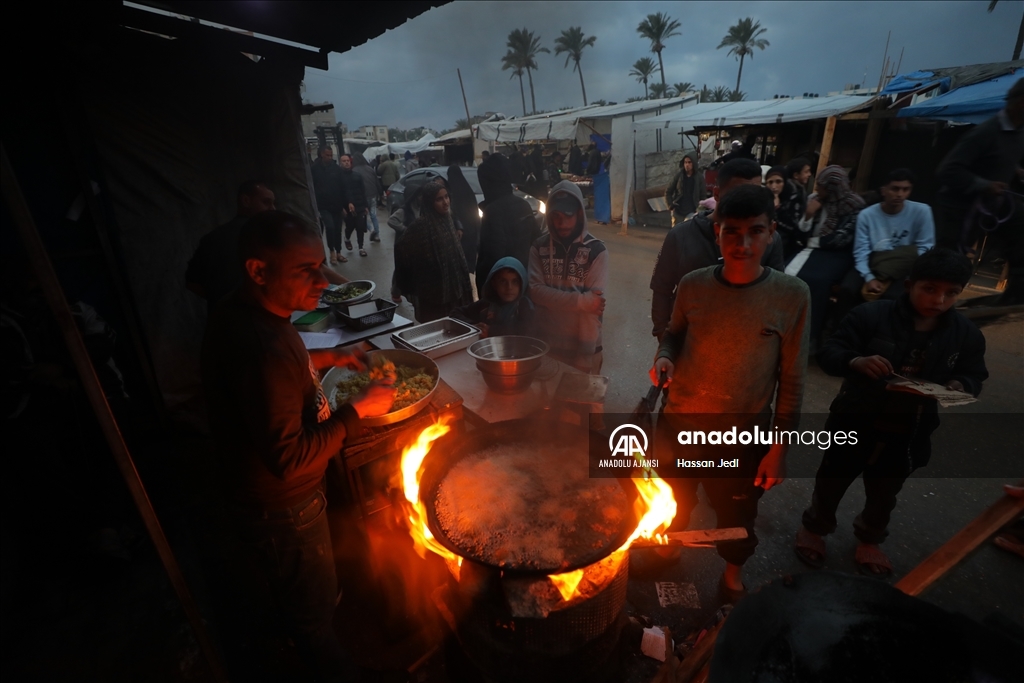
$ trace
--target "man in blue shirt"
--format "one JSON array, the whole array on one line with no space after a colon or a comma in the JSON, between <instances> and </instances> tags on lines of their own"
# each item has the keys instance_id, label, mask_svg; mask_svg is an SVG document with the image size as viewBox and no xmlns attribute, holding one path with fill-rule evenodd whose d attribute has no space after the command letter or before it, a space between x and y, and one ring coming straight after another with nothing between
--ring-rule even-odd
<instances>
[{"instance_id":1,"label":"man in blue shirt","mask_svg":"<svg viewBox=\"0 0 1024 683\"><path fill-rule=\"evenodd\" d=\"M913 188L913 175L907 168L891 170L880 190L882 201L861 211L857 220L853 252L855 267L841 283L841 303L847 309L865 300L896 299L903 291L903 282L916 258L935 245L935 227L931 208L925 204L908 200Z\"/></svg>"}]
</instances>

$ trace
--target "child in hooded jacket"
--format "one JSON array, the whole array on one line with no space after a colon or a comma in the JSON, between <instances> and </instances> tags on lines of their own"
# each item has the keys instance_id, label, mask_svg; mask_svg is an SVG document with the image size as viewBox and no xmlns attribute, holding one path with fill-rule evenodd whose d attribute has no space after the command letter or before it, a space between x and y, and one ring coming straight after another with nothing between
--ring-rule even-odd
<instances>
[{"instance_id":1,"label":"child in hooded jacket","mask_svg":"<svg viewBox=\"0 0 1024 683\"><path fill-rule=\"evenodd\" d=\"M450 313L451 317L470 323L480 328L484 337L490 337L510 335L535 336L536 332L534 324L534 306L527 293L527 280L525 267L516 257L506 257L497 261L491 269L481 292L480 299L474 303L456 308Z\"/></svg>"}]
</instances>

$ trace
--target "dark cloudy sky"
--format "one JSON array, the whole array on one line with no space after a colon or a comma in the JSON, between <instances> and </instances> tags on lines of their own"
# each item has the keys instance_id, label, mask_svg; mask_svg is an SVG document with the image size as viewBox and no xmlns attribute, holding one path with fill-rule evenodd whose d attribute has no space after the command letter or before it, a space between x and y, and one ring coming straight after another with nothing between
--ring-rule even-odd
<instances>
[{"instance_id":1,"label":"dark cloudy sky","mask_svg":"<svg viewBox=\"0 0 1024 683\"><path fill-rule=\"evenodd\" d=\"M635 59L652 54L634 29L648 13L666 12L682 23L682 35L667 40L664 55L666 81L734 87L738 63L717 47L728 26L749 15L766 27L770 47L745 61L741 88L749 99L770 99L774 94L828 93L851 83L877 84L888 30L892 31L889 53L896 59L905 47L901 71L1008 60L1012 54L1024 2L1003 0L990 15L987 0L926 2L455 2L430 11L345 54L330 54L330 71L306 69L306 100L335 102L337 118L351 127L377 123L400 128L423 126L439 130L451 128L464 112L455 68L461 69L472 115L497 110L507 115L522 114L518 82L500 69L507 36L513 28L527 27L550 49L561 30L577 25L598 38L594 47L585 50L582 65L589 100L619 101L643 94L643 86L627 75ZM538 110L549 110L583 104L578 78L562 56L541 54L534 81Z\"/></svg>"}]
</instances>

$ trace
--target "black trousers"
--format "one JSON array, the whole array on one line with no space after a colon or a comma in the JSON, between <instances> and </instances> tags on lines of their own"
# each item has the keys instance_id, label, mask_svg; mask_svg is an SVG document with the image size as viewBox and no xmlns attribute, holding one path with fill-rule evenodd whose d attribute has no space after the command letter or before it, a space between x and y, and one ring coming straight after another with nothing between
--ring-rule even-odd
<instances>
[{"instance_id":1,"label":"black trousers","mask_svg":"<svg viewBox=\"0 0 1024 683\"><path fill-rule=\"evenodd\" d=\"M673 445L674 430L668 427L668 421L659 416L656 433L658 458L666 463L678 458L691 459L740 459L740 467L735 470L695 470L692 477L667 476L668 471L659 472L671 487L677 503L677 513L668 531L682 531L688 527L692 511L698 505L697 488L702 486L716 515L716 528L744 527L749 535L745 539L716 543L718 555L732 565L742 565L754 554L758 541L754 528L759 501L765 490L753 485L758 466L768 450L768 446L722 446L709 449L693 449L692 454L686 446Z\"/></svg>"},{"instance_id":2,"label":"black trousers","mask_svg":"<svg viewBox=\"0 0 1024 683\"><path fill-rule=\"evenodd\" d=\"M345 240L350 242L353 231L356 231L358 247L362 249L364 245L364 238L367 228L367 216L364 209L358 209L353 213L349 213L344 217L345 227Z\"/></svg>"},{"instance_id":3,"label":"black trousers","mask_svg":"<svg viewBox=\"0 0 1024 683\"><path fill-rule=\"evenodd\" d=\"M337 252L341 252L342 248L342 240L341 236L342 226L342 212L339 210L321 210L321 218L325 228L328 246L331 251Z\"/></svg>"},{"instance_id":4,"label":"black trousers","mask_svg":"<svg viewBox=\"0 0 1024 683\"><path fill-rule=\"evenodd\" d=\"M906 479L912 471L906 437L877 434L860 441L856 447L831 447L825 454L817 472L811 504L803 513L802 523L809 531L821 535L831 534L837 527L836 511L848 488L858 476L863 476L866 499L864 507L853 523L855 536L864 543L878 544L884 541L888 534L887 527L899 493Z\"/></svg>"}]
</instances>

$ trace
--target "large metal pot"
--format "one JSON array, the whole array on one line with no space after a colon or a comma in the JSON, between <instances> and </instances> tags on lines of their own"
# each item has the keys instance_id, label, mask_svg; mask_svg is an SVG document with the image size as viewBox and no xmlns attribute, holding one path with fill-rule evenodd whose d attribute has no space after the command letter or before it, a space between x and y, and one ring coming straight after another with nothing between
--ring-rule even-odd
<instances>
[{"instance_id":1,"label":"large metal pot","mask_svg":"<svg viewBox=\"0 0 1024 683\"><path fill-rule=\"evenodd\" d=\"M440 485L449 471L464 458L470 457L495 445L528 444L534 447L540 458L546 450L568 446L579 446L581 458L590 458L590 442L600 445L607 438L594 431L595 440L587 429L561 422L551 417L500 422L462 435L449 435L436 442L424 462L420 486L421 497L425 505L428 525L436 540L456 554L485 566L504 572L538 576L581 569L601 560L623 545L639 521L634 510L634 502L638 494L634 484L628 479L618 479L626 494L626 503L619 528L599 544L582 544L578 547L566 548L563 561L558 566L522 567L512 564L496 565L490 563L474 549L461 547L449 538L438 521L435 505ZM480 486L501 486L502 482L480 482Z\"/></svg>"},{"instance_id":2,"label":"large metal pot","mask_svg":"<svg viewBox=\"0 0 1024 683\"><path fill-rule=\"evenodd\" d=\"M547 344L540 340L528 337L511 335L486 338L472 344L467 351L474 358L485 382L492 391L505 394L514 394L528 389L548 350Z\"/></svg>"}]
</instances>

